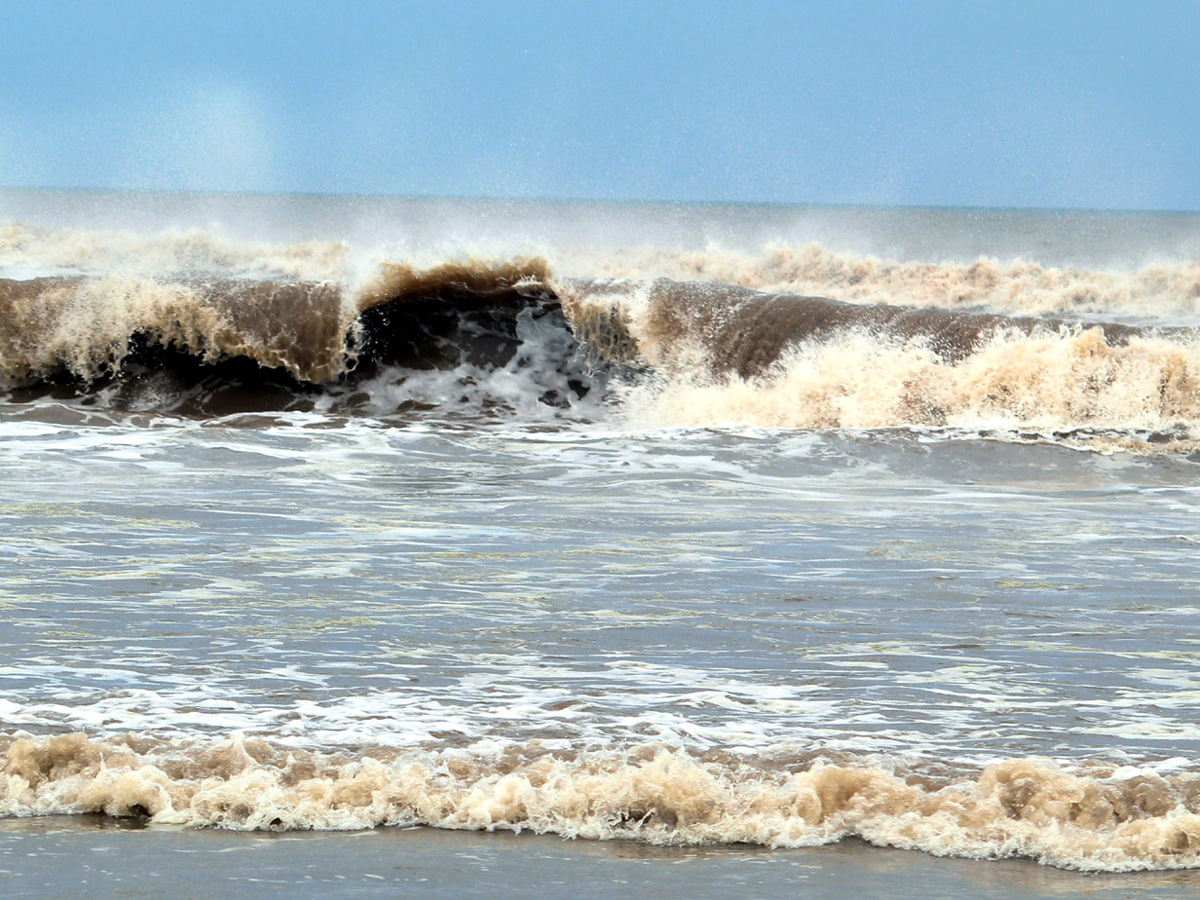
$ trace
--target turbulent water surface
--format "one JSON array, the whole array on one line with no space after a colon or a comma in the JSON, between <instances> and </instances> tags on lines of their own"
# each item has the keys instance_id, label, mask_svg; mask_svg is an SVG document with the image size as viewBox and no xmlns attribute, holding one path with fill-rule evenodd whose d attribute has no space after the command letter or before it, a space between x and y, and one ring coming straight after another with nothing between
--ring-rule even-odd
<instances>
[{"instance_id":1,"label":"turbulent water surface","mask_svg":"<svg viewBox=\"0 0 1200 900\"><path fill-rule=\"evenodd\" d=\"M1200 746L1197 619L1200 404L1200 219L1193 216L937 210L861 210L9 192L0 196L0 566L0 816L96 813L158 823L259 831L366 829L381 825L524 831L670 845L818 846L856 837L877 845L971 858L1026 857L1071 870L1118 871L1200 867Z\"/></svg>"}]
</instances>

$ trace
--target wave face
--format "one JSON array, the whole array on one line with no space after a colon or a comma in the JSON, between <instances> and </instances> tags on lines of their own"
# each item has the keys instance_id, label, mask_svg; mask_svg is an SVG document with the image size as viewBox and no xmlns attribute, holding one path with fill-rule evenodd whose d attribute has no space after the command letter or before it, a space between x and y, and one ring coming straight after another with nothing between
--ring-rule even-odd
<instances>
[{"instance_id":1,"label":"wave face","mask_svg":"<svg viewBox=\"0 0 1200 900\"><path fill-rule=\"evenodd\" d=\"M1148 771L1104 769L1071 773L1048 761L1014 758L970 773L944 771L935 775L818 759L760 765L714 754L706 758L649 746L624 752L549 753L535 746L491 751L372 751L349 757L290 749L252 738L197 746L166 745L133 737L101 744L78 735L12 741L1 756L0 815L22 815L91 812L178 825L223 827L239 830L344 829L421 825L452 829L532 831L573 838L641 840L658 844L747 843L779 848L817 846L856 836L877 845L980 858L1022 857L1085 871L1131 871L1200 866L1200 776L1165 778Z\"/></svg>"},{"instance_id":2,"label":"wave face","mask_svg":"<svg viewBox=\"0 0 1200 900\"><path fill-rule=\"evenodd\" d=\"M76 399L94 410L199 416L294 410L403 419L434 412L466 418L614 419L655 427L747 425L794 428L946 428L1137 449L1192 449L1200 413L1194 398L1200 351L1190 319L1200 292L1197 263L1161 264L1127 272L1050 269L1027 263L892 263L837 254L823 248L773 249L760 258L726 252L564 250L560 265L566 272L591 264L587 277L565 277L545 258L460 259L424 265L398 259L364 264L343 244L240 244L193 231L145 238L9 226L4 243L10 277L0 280L0 377L15 402ZM646 277L663 270L705 282ZM1080 320L1081 310L1112 318ZM615 271L644 277L600 278Z\"/></svg>"}]
</instances>

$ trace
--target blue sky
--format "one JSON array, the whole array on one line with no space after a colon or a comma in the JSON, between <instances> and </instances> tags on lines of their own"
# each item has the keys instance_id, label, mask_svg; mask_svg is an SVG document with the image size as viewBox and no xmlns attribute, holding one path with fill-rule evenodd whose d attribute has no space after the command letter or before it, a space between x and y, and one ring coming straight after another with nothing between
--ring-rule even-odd
<instances>
[{"instance_id":1,"label":"blue sky","mask_svg":"<svg viewBox=\"0 0 1200 900\"><path fill-rule=\"evenodd\" d=\"M0 185L808 203L1200 209L1200 2L727 3L663 2L488 3L266 2L0 2Z\"/></svg>"}]
</instances>

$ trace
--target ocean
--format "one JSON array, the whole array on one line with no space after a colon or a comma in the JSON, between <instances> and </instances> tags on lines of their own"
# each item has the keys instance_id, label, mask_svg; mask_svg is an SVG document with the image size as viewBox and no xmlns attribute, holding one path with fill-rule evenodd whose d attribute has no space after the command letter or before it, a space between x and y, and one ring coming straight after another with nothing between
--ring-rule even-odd
<instances>
[{"instance_id":1,"label":"ocean","mask_svg":"<svg viewBox=\"0 0 1200 900\"><path fill-rule=\"evenodd\" d=\"M430 896L792 896L797 889L838 897L1194 896L1200 885L1200 214L655 204L5 190L0 196L0 868L8 896Z\"/></svg>"}]
</instances>

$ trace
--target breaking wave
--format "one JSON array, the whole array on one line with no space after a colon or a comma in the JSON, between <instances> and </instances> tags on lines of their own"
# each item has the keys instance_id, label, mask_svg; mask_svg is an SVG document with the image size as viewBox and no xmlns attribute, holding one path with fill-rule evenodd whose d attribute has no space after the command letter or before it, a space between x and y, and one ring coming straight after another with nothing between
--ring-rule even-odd
<instances>
[{"instance_id":1,"label":"breaking wave","mask_svg":"<svg viewBox=\"0 0 1200 900\"><path fill-rule=\"evenodd\" d=\"M145 238L10 227L0 235L0 259L13 277L0 280L0 378L11 404L73 403L120 413L158 411L191 417L299 409L400 421L427 414L475 419L618 420L648 427L750 425L792 428L945 428L1135 450L1190 451L1199 437L1200 331L1187 324L1200 294L1200 263L1165 264L1129 272L1050 269L1024 262L898 263L839 255L820 247L772 250L760 258L725 252L565 251L557 265L568 271L591 265L586 277L564 277L546 258L456 259L425 266L395 260L357 268L369 277L354 277L345 245L251 246L192 231ZM661 272L702 281L649 277Z\"/></svg>"}]
</instances>

